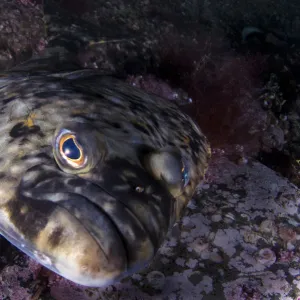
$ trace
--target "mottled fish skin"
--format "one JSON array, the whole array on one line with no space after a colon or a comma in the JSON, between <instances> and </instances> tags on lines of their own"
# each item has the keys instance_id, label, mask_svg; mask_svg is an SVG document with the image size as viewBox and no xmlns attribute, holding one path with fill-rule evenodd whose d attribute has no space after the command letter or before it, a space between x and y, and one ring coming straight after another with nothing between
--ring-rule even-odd
<instances>
[{"instance_id":1,"label":"mottled fish skin","mask_svg":"<svg viewBox=\"0 0 300 300\"><path fill-rule=\"evenodd\" d=\"M51 270L72 281L87 286L105 286L143 268L151 260L163 241L169 229L180 216L204 175L210 154L210 149L205 137L195 123L172 103L153 95L147 94L114 78L97 75L97 71L80 71L72 73L25 76L21 74L2 74L0 80L0 233L13 244ZM87 166L81 170L76 170L60 159L60 152L57 147L58 135L68 130L73 133L81 146L82 154L87 160ZM162 167L166 158L171 158L175 165L165 164L171 168L163 171L171 174L175 182L159 179L149 165L150 158L158 159ZM176 174L176 163L183 165L182 174ZM183 182L175 181L182 175Z\"/></svg>"}]
</instances>

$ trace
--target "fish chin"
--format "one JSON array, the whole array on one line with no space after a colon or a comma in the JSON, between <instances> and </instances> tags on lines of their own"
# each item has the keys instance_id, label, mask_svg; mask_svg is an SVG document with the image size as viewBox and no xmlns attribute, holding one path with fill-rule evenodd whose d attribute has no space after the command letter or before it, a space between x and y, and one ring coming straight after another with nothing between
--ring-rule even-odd
<instances>
[{"instance_id":1,"label":"fish chin","mask_svg":"<svg viewBox=\"0 0 300 300\"><path fill-rule=\"evenodd\" d=\"M88 204L87 200L82 197L74 195L69 195L69 199L61 200L60 203L47 202L30 198L24 199L26 204L26 210L17 204L22 202L13 203L4 210L0 210L0 231L3 236L22 251L38 262L60 275L76 283L87 286L105 286L117 281L120 276L127 271L127 255L122 241L116 229L110 220L100 211ZM68 203L72 196L73 202L81 203L76 207L71 204L66 205L62 203ZM18 220L17 224L11 214L11 211ZM23 211L22 216L18 215L17 211Z\"/></svg>"},{"instance_id":2,"label":"fish chin","mask_svg":"<svg viewBox=\"0 0 300 300\"><path fill-rule=\"evenodd\" d=\"M87 229L73 216L63 208L57 207L53 211L49 217L48 215L47 225L38 233L36 237L30 240L27 235L21 232L14 226L3 226L3 224L12 224L9 222L5 222L5 215L1 213L1 234L14 245L29 256L49 269L65 278L82 285L99 287L111 284L117 280L127 269L126 255L124 249L117 239L110 252L106 253L107 249L104 250L97 240L94 235L89 233Z\"/></svg>"}]
</instances>

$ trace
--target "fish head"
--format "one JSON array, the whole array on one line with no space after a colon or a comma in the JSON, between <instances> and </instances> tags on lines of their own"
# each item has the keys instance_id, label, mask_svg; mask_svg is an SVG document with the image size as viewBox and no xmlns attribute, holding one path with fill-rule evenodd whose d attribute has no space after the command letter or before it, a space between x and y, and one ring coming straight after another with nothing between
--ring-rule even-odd
<instances>
[{"instance_id":1,"label":"fish head","mask_svg":"<svg viewBox=\"0 0 300 300\"><path fill-rule=\"evenodd\" d=\"M152 259L166 237L169 229L179 217L204 175L210 151L206 140L198 127L186 116L180 113L177 107L113 79L98 79L94 89L88 88L93 80L85 79L55 78L38 76L13 81L3 85L0 94L1 101L0 118L0 233L23 252L58 274L76 283L87 286L107 286L145 267ZM172 114L166 115L166 110Z\"/></svg>"}]
</instances>

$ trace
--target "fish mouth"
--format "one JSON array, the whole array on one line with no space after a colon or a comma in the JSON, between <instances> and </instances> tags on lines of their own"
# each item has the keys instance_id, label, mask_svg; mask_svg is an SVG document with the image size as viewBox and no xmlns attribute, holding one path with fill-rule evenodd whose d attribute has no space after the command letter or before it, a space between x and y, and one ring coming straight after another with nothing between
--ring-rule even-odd
<instances>
[{"instance_id":1,"label":"fish mouth","mask_svg":"<svg viewBox=\"0 0 300 300\"><path fill-rule=\"evenodd\" d=\"M58 274L76 283L87 286L105 286L113 283L137 271L143 267L152 259L168 231L170 220L168 219L172 213L172 201L165 199L163 200L170 205L161 204L161 199L153 197L153 193L141 195L126 191L113 192L111 188L115 185L110 181L109 188L106 182L96 182L62 172L53 167L44 165L32 167L24 176L19 187L18 200L9 208L11 221L22 233L24 244L29 246L20 248L24 252ZM27 229L22 231L22 227Z\"/></svg>"}]
</instances>

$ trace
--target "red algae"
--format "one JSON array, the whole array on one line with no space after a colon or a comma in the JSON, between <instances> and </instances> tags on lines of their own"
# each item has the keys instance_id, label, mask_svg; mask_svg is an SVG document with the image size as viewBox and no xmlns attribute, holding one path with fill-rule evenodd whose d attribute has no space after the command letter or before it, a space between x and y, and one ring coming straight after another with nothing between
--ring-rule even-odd
<instances>
[{"instance_id":1,"label":"red algae","mask_svg":"<svg viewBox=\"0 0 300 300\"><path fill-rule=\"evenodd\" d=\"M233 52L218 35L203 32L198 34L195 38L172 36L166 38L160 51L161 62L157 72L164 78L168 78L171 83L184 89L193 100L191 104L184 107L184 110L196 120L208 138L213 148L218 149L223 149L228 153L236 152L235 148L243 148L244 155L255 155L260 150L262 133L265 128L267 120L267 114L262 108L256 97L255 93L263 87L261 76L265 66L266 57L261 55L240 56Z\"/></svg>"}]
</instances>

